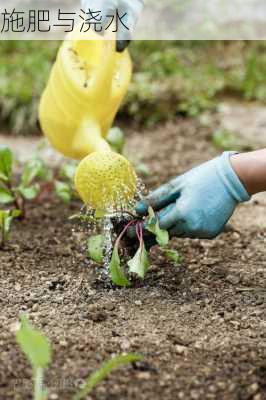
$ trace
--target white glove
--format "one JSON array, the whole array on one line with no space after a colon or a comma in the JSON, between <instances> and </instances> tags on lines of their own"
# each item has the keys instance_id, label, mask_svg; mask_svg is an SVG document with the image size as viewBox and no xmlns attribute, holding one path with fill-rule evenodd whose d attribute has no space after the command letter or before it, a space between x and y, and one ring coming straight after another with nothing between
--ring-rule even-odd
<instances>
[{"instance_id":1,"label":"white glove","mask_svg":"<svg viewBox=\"0 0 266 400\"><path fill-rule=\"evenodd\" d=\"M145 0L81 0L82 6L84 11L101 12L102 19L101 20L102 30L104 30L110 21L110 15L116 15L116 11L117 9L121 18L126 12L126 14L122 21L118 24L117 39L117 51L121 52L127 47L130 41L139 17L142 11L144 3L142 2Z\"/></svg>"}]
</instances>

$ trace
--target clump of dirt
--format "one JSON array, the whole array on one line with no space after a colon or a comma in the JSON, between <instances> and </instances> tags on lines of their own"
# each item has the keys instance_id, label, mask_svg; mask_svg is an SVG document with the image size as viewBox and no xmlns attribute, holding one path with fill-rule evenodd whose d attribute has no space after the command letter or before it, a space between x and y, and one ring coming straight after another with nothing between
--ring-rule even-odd
<instances>
[{"instance_id":1,"label":"clump of dirt","mask_svg":"<svg viewBox=\"0 0 266 400\"><path fill-rule=\"evenodd\" d=\"M265 252L266 230L265 214L266 202L263 196L239 208L233 220L234 229L211 241L173 239L170 246L183 254L182 264L174 266L157 246L152 249L152 266L145 280L135 287L127 289L104 288L97 284L98 267L86 258L84 247L86 232L80 230L67 218L81 208L79 203L68 207L54 200L47 200L44 204L32 206L28 213L28 220L15 224L12 240L5 251L0 251L0 302L1 306L0 327L0 399L29 399L31 390L31 370L14 341L14 328L20 314L27 313L33 323L45 332L53 344L53 367L46 373L46 383L50 390L50 399L69 399L83 379L104 360L115 353L128 352L143 353L145 361L116 372L96 389L90 398L101 400L130 399L148 400L199 399L266 400L266 319L265 298L266 256ZM142 160L150 169L151 175L145 178L147 187L151 188L194 165L216 155L210 143L210 133L195 122L178 120L175 124L168 124L139 133L131 132L128 143L131 155L141 148Z\"/></svg>"}]
</instances>

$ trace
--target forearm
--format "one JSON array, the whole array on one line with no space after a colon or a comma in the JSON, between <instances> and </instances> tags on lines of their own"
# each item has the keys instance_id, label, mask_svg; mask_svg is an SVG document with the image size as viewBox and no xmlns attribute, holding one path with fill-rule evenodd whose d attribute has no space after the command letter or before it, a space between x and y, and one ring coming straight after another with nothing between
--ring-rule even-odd
<instances>
[{"instance_id":1,"label":"forearm","mask_svg":"<svg viewBox=\"0 0 266 400\"><path fill-rule=\"evenodd\" d=\"M246 189L250 195L261 192L266 191L266 148L261 150L246 153L236 154L231 157L231 163L233 168L242 182Z\"/></svg>"}]
</instances>

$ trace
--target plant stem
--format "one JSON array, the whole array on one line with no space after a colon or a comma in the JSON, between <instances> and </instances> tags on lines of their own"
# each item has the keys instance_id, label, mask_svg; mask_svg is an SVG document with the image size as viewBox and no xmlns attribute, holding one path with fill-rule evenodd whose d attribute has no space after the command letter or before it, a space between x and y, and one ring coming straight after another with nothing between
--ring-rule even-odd
<instances>
[{"instance_id":1,"label":"plant stem","mask_svg":"<svg viewBox=\"0 0 266 400\"><path fill-rule=\"evenodd\" d=\"M142 226L141 222L138 222L136 226L136 232L138 239L140 243L141 244L143 240L143 233Z\"/></svg>"},{"instance_id":2,"label":"plant stem","mask_svg":"<svg viewBox=\"0 0 266 400\"><path fill-rule=\"evenodd\" d=\"M116 241L117 246L118 245L121 239L129 227L134 223L136 222L134 221L130 221L124 228L118 237Z\"/></svg>"},{"instance_id":3,"label":"plant stem","mask_svg":"<svg viewBox=\"0 0 266 400\"><path fill-rule=\"evenodd\" d=\"M43 393L43 368L39 367L34 370L34 400L44 400Z\"/></svg>"},{"instance_id":4,"label":"plant stem","mask_svg":"<svg viewBox=\"0 0 266 400\"><path fill-rule=\"evenodd\" d=\"M20 218L23 219L25 218L25 203L23 198L19 198L17 195L16 191L14 190L10 181L9 180L6 184L6 186L10 192L11 192L14 197L14 204L16 208L17 209L21 211L21 215Z\"/></svg>"},{"instance_id":5,"label":"plant stem","mask_svg":"<svg viewBox=\"0 0 266 400\"><path fill-rule=\"evenodd\" d=\"M5 238L4 229L4 225L1 229L1 237L0 248L4 249L5 245Z\"/></svg>"}]
</instances>

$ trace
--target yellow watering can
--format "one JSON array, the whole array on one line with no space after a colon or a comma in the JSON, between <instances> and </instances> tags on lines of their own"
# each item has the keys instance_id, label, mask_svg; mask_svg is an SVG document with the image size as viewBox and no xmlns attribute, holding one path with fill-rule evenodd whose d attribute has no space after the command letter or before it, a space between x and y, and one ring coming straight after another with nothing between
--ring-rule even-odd
<instances>
[{"instance_id":1,"label":"yellow watering can","mask_svg":"<svg viewBox=\"0 0 266 400\"><path fill-rule=\"evenodd\" d=\"M67 38L60 49L46 88L41 99L39 111L40 123L43 131L54 148L66 156L78 160L82 160L77 169L75 179L76 189L85 203L95 209L105 211L111 209L123 207L134 196L136 189L136 175L130 163L122 156L113 152L105 139L130 82L132 69L130 56L127 51L118 54L115 49L115 40L106 40L94 32L85 33L73 32Z\"/></svg>"}]
</instances>

